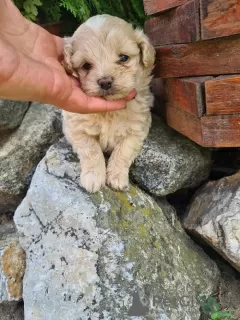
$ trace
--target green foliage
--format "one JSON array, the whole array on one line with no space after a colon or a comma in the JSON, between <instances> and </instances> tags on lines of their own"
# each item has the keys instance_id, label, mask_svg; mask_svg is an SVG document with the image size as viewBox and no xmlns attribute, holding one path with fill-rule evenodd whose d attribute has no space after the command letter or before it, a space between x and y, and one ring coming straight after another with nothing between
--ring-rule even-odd
<instances>
[{"instance_id":1,"label":"green foliage","mask_svg":"<svg viewBox=\"0 0 240 320\"><path fill-rule=\"evenodd\" d=\"M199 303L202 309L203 313L204 313L210 317L209 320L223 320L234 319L234 315L232 314L230 309L223 310L222 311L220 306L217 302L213 297L208 297L204 295L199 297Z\"/></svg>"},{"instance_id":2,"label":"green foliage","mask_svg":"<svg viewBox=\"0 0 240 320\"><path fill-rule=\"evenodd\" d=\"M61 20L62 15L61 11L61 7L59 5L59 1L57 0L46 1L41 0L43 1L43 6L42 4L41 10L45 18L46 22L56 22Z\"/></svg>"},{"instance_id":3,"label":"green foliage","mask_svg":"<svg viewBox=\"0 0 240 320\"><path fill-rule=\"evenodd\" d=\"M17 6L25 17L30 20L35 21L38 14L38 6L39 8L42 4L41 0L16 0L14 1Z\"/></svg>"},{"instance_id":4,"label":"green foliage","mask_svg":"<svg viewBox=\"0 0 240 320\"><path fill-rule=\"evenodd\" d=\"M59 5L64 8L68 11L71 12L74 17L80 20L85 20L89 18L91 14L90 7L88 1L84 0L60 0Z\"/></svg>"},{"instance_id":5,"label":"green foliage","mask_svg":"<svg viewBox=\"0 0 240 320\"><path fill-rule=\"evenodd\" d=\"M101 14L105 13L120 17L132 23L133 25L138 26L138 25L142 26L145 20L145 17L143 5L143 0L14 0L15 3L25 17L33 21L35 21L39 18L39 14L42 15L47 22L55 22L61 20L62 17L65 11L66 12L70 13L77 21L82 22L92 16L96 14Z\"/></svg>"}]
</instances>

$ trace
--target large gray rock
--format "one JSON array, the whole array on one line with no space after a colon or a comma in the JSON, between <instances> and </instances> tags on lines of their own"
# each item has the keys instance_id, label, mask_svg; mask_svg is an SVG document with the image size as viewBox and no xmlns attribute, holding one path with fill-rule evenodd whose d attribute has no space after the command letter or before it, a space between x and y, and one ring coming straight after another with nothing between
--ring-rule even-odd
<instances>
[{"instance_id":1,"label":"large gray rock","mask_svg":"<svg viewBox=\"0 0 240 320\"><path fill-rule=\"evenodd\" d=\"M29 102L21 101L16 101L8 100L2 99L4 100L0 100L0 131L3 130L10 130L15 128L19 126L20 125L27 110L29 105Z\"/></svg>"},{"instance_id":2,"label":"large gray rock","mask_svg":"<svg viewBox=\"0 0 240 320\"><path fill-rule=\"evenodd\" d=\"M22 281L25 269L25 254L22 248L19 246L18 239L13 221L4 220L1 215L0 224L0 306L2 302L14 301L18 301L22 299Z\"/></svg>"},{"instance_id":3,"label":"large gray rock","mask_svg":"<svg viewBox=\"0 0 240 320\"><path fill-rule=\"evenodd\" d=\"M184 222L186 229L193 234L196 235L209 244L234 266L240 272L240 212L239 208L240 200L240 173L235 174L235 175L221 179L217 181L210 182L197 191L191 204Z\"/></svg>"},{"instance_id":4,"label":"large gray rock","mask_svg":"<svg viewBox=\"0 0 240 320\"><path fill-rule=\"evenodd\" d=\"M60 113L58 109L48 105L42 105L38 103L33 103L26 114L20 127L10 135L3 135L0 144L0 213L2 213L15 210L17 206L24 196L26 187L28 185L31 174L36 165L44 155L48 147L58 139L61 131L61 122Z\"/></svg>"},{"instance_id":5,"label":"large gray rock","mask_svg":"<svg viewBox=\"0 0 240 320\"><path fill-rule=\"evenodd\" d=\"M24 279L23 294L25 306L25 320L37 319L42 320L85 320L112 319L116 320L145 319L172 320L198 320L200 315L197 298L201 293L212 294L219 279L217 266L186 235L178 224L170 224L164 214L172 215L174 210L164 201L159 201L159 205L149 196L132 185L127 193L115 192L107 188L95 194L87 194L79 185L79 163L69 147L63 140L50 149L35 171L28 193L16 211L14 219L20 236L20 243L26 252L26 271Z\"/></svg>"},{"instance_id":6,"label":"large gray rock","mask_svg":"<svg viewBox=\"0 0 240 320\"><path fill-rule=\"evenodd\" d=\"M131 177L143 188L152 194L158 196L164 196L175 192L180 189L188 187L195 187L197 186L208 178L210 172L211 160L211 155L209 150L201 148L191 141L165 125L159 117L153 115L153 121L149 135L144 144L141 153L137 158L131 169Z\"/></svg>"}]
</instances>

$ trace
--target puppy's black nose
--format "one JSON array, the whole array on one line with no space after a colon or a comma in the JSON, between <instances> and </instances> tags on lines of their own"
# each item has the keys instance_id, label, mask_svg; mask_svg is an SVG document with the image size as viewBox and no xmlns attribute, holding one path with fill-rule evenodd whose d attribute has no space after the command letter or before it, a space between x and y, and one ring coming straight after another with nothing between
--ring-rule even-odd
<instances>
[{"instance_id":1,"label":"puppy's black nose","mask_svg":"<svg viewBox=\"0 0 240 320\"><path fill-rule=\"evenodd\" d=\"M105 77L98 80L98 82L99 86L103 89L105 90L109 90L112 86L113 80L111 77Z\"/></svg>"}]
</instances>

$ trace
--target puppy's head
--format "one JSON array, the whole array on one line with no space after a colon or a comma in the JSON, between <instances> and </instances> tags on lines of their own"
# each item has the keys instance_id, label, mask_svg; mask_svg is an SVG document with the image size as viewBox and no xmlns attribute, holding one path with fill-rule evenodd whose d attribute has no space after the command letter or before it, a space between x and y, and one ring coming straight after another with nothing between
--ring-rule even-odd
<instances>
[{"instance_id":1,"label":"puppy's head","mask_svg":"<svg viewBox=\"0 0 240 320\"><path fill-rule=\"evenodd\" d=\"M116 99L124 97L134 88L136 88L137 76L139 76L139 70L145 71L149 74L154 64L155 52L148 39L141 30L134 30L130 24L119 18L106 15L99 15L91 18L78 28L71 38L65 38L64 57L64 64L69 73L75 73L79 78L82 88L88 95L97 96L103 96L107 98Z\"/></svg>"}]
</instances>

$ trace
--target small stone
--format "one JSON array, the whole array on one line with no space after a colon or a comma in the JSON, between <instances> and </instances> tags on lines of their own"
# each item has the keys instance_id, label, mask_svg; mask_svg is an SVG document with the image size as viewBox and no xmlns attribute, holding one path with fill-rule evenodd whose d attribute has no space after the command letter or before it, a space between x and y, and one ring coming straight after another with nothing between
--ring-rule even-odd
<instances>
[{"instance_id":1,"label":"small stone","mask_svg":"<svg viewBox=\"0 0 240 320\"><path fill-rule=\"evenodd\" d=\"M23 101L15 101L2 99L1 101L0 99L0 131L5 130L10 130L14 129L20 125L27 110L29 106L29 102Z\"/></svg>"},{"instance_id":2,"label":"small stone","mask_svg":"<svg viewBox=\"0 0 240 320\"><path fill-rule=\"evenodd\" d=\"M240 271L240 213L239 209L240 197L240 173L237 173L231 176L223 178L217 181L213 181L208 183L198 190L194 196L188 212L185 218L184 225L188 231L197 236L210 245L239 271Z\"/></svg>"},{"instance_id":3,"label":"small stone","mask_svg":"<svg viewBox=\"0 0 240 320\"><path fill-rule=\"evenodd\" d=\"M18 301L22 299L22 281L25 269L25 253L21 247L19 246L18 239L13 222L10 221L0 225L0 289L0 302L14 301Z\"/></svg>"},{"instance_id":4,"label":"small stone","mask_svg":"<svg viewBox=\"0 0 240 320\"><path fill-rule=\"evenodd\" d=\"M8 212L13 212L24 196L32 174L37 164L44 155L48 147L53 143L57 141L61 133L60 111L56 108L48 105L44 105L37 103L33 103L27 112L19 128L12 133L3 136L3 140L0 141L0 214Z\"/></svg>"},{"instance_id":5,"label":"small stone","mask_svg":"<svg viewBox=\"0 0 240 320\"><path fill-rule=\"evenodd\" d=\"M200 312L197 298L202 293L210 295L215 291L219 278L219 272L215 264L184 232L180 225L170 221L165 216L166 211L169 218L174 216L173 210L166 201L155 202L151 197L132 185L127 193L113 191L106 187L96 194L89 194L79 186L80 169L78 160L65 140L61 141L51 147L35 171L28 193L16 211L14 218L20 237L20 243L26 252L27 259L23 290L25 310L25 320L46 320L53 319L62 320L97 319L112 320L150 319L169 320L199 320Z\"/></svg>"},{"instance_id":6,"label":"small stone","mask_svg":"<svg viewBox=\"0 0 240 320\"><path fill-rule=\"evenodd\" d=\"M159 117L153 115L153 120L151 129L140 154L136 159L131 169L131 177L136 182L145 190L156 196L165 196L173 193L180 189L187 188L192 188L197 186L208 178L210 172L211 162L211 154L209 150L204 149L165 125Z\"/></svg>"}]
</instances>

